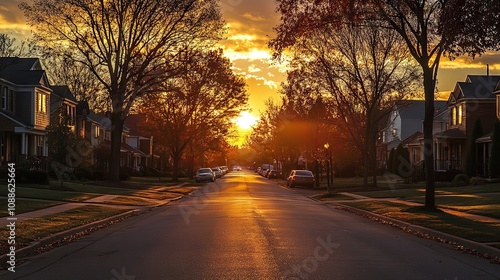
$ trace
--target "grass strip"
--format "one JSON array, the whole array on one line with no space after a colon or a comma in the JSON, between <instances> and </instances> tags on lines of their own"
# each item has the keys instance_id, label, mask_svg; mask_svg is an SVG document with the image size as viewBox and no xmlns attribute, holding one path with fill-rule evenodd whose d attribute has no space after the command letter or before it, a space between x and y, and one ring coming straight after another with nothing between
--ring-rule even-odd
<instances>
[{"instance_id":1,"label":"grass strip","mask_svg":"<svg viewBox=\"0 0 500 280\"><path fill-rule=\"evenodd\" d=\"M17 249L28 246L33 242L44 238L51 235L96 221L122 213L130 209L121 209L90 205L87 205L59 213L42 217L29 219L16 222L16 247ZM7 253L7 242L2 242L0 245L0 254L4 254ZM9 232L3 229L0 233L0 240L7 240Z\"/></svg>"},{"instance_id":2,"label":"grass strip","mask_svg":"<svg viewBox=\"0 0 500 280\"><path fill-rule=\"evenodd\" d=\"M343 202L342 204L361 209L403 221L416 225L432 229L478 242L500 242L500 224L480 222L442 212L428 212L421 209L387 201L357 201L355 202Z\"/></svg>"},{"instance_id":3,"label":"grass strip","mask_svg":"<svg viewBox=\"0 0 500 280\"><path fill-rule=\"evenodd\" d=\"M79 202L99 196L97 195L78 192L68 191L54 190L34 188L16 186L16 194L15 192L17 198L29 198L50 200L61 201L75 202ZM7 196L8 188L0 188L0 196Z\"/></svg>"},{"instance_id":4,"label":"grass strip","mask_svg":"<svg viewBox=\"0 0 500 280\"><path fill-rule=\"evenodd\" d=\"M328 193L317 195L316 194L313 198L317 199L321 201L341 201L350 200L354 200L356 199L351 196L350 196L339 194L334 194L330 195Z\"/></svg>"},{"instance_id":5,"label":"grass strip","mask_svg":"<svg viewBox=\"0 0 500 280\"><path fill-rule=\"evenodd\" d=\"M24 213L37 210L46 208L62 204L62 202L48 201L38 200L16 199L16 204L15 213L18 214ZM7 207L2 207L2 209L0 209L0 217L4 217L8 215ZM7 205L7 198L0 198L0 205Z\"/></svg>"}]
</instances>

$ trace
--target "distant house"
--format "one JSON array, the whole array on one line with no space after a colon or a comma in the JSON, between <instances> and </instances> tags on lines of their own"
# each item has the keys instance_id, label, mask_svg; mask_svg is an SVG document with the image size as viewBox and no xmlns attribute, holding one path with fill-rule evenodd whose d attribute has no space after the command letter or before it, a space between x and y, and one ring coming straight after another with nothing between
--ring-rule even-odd
<instances>
[{"instance_id":1,"label":"distant house","mask_svg":"<svg viewBox=\"0 0 500 280\"><path fill-rule=\"evenodd\" d=\"M50 87L46 74L42 67L38 58L0 57L0 158L0 164L4 165L8 162L18 162L23 160L35 158L39 159L47 156L48 150L46 143L46 134L45 129L50 123L50 99L53 91Z\"/></svg>"},{"instance_id":2,"label":"distant house","mask_svg":"<svg viewBox=\"0 0 500 280\"><path fill-rule=\"evenodd\" d=\"M393 108L386 121L386 125L382 128L379 134L379 140L377 150L377 159L380 167L386 166L386 162L388 158L390 151L395 148L400 144L406 144L419 139L417 135L423 131L423 124L425 109L425 100L401 100L394 102ZM434 101L435 109L436 113L442 112L445 108L446 102L442 101ZM413 152L414 156L409 155L416 160L423 158L420 154L421 150L416 144Z\"/></svg>"},{"instance_id":3,"label":"distant house","mask_svg":"<svg viewBox=\"0 0 500 280\"><path fill-rule=\"evenodd\" d=\"M153 136L148 136L143 130L146 123L146 116L142 114L130 114L125 121L125 125L129 130L129 135L127 136L126 143L131 147L140 151L142 154L136 152L134 155L134 165L144 167L151 167L158 168L159 156L154 154L153 147Z\"/></svg>"},{"instance_id":4,"label":"distant house","mask_svg":"<svg viewBox=\"0 0 500 280\"><path fill-rule=\"evenodd\" d=\"M483 131L492 132L496 118L496 98L494 92L500 80L500 76L484 75L468 75L465 81L457 83L447 102L448 126L446 130L434 134L435 170L444 170L455 169L465 171L466 158L469 153L470 147L478 140L473 138L474 125L480 120ZM486 173L483 166L480 171L480 175ZM484 162L484 158L477 159Z\"/></svg>"},{"instance_id":5,"label":"distant house","mask_svg":"<svg viewBox=\"0 0 500 280\"><path fill-rule=\"evenodd\" d=\"M128 168L132 170L139 171L145 167L152 167L154 159L158 157L153 155L153 137L143 136L141 129L145 122L145 116L141 115L131 115L126 119L122 135L120 150L120 166ZM77 108L77 132L82 137L90 142L91 146L95 149L105 147L109 149L111 142L111 121L106 116L106 114L96 114L89 109L88 103L84 101L79 101ZM93 154L92 159L93 165L102 165Z\"/></svg>"},{"instance_id":6,"label":"distant house","mask_svg":"<svg viewBox=\"0 0 500 280\"><path fill-rule=\"evenodd\" d=\"M66 125L71 128L72 131L76 133L76 108L78 103L73 93L69 90L68 86L51 86L53 93L51 96L50 105L51 123L60 123L66 121Z\"/></svg>"}]
</instances>

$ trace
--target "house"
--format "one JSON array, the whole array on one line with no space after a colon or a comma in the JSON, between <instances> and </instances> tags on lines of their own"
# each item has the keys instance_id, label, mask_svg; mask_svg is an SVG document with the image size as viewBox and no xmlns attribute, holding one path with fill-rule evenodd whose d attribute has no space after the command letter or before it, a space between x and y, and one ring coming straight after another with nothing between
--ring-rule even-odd
<instances>
[{"instance_id":1,"label":"house","mask_svg":"<svg viewBox=\"0 0 500 280\"><path fill-rule=\"evenodd\" d=\"M447 102L448 126L446 130L434 134L435 170L449 170L451 169L465 171L466 160L472 145L475 145L477 139L474 139L473 133L476 123L480 121L483 131L492 132L496 118L496 97L494 92L500 80L500 76L486 75L468 75L463 83L458 81ZM482 167L481 174L486 173ZM484 162L484 158L479 160Z\"/></svg>"},{"instance_id":2,"label":"house","mask_svg":"<svg viewBox=\"0 0 500 280\"><path fill-rule=\"evenodd\" d=\"M154 161L158 156L153 156L153 137L145 137L140 129L144 124L145 120L145 116L141 115L130 115L126 120L123 129L120 150L120 165L129 169L138 171L142 168L152 166ZM106 114L96 114L91 111L86 101L79 101L77 107L77 133L83 138L90 142L90 145L98 152L102 152L107 149L109 150L111 141L111 124L109 118L106 117ZM94 166L99 166L107 170L107 164L102 162L94 153L91 160Z\"/></svg>"},{"instance_id":3,"label":"house","mask_svg":"<svg viewBox=\"0 0 500 280\"><path fill-rule=\"evenodd\" d=\"M492 139L493 129L486 129L483 125L483 132L487 134L475 139L476 145L477 143L476 158L477 166L476 175L484 177L490 177L489 164L491 156ZM500 121L500 79L495 86L493 92L495 95L495 114L491 121L493 122ZM489 114L490 118L492 116Z\"/></svg>"},{"instance_id":4,"label":"house","mask_svg":"<svg viewBox=\"0 0 500 280\"><path fill-rule=\"evenodd\" d=\"M395 148L400 144L406 144L413 143L416 148L412 151L414 160L418 160L424 157L420 156L421 150L413 141L418 141L419 137L417 137L423 130L423 124L425 109L425 100L400 100L395 102L394 103L393 108L387 118L385 126L381 130L379 134L379 140L377 148L377 160L379 164L379 167L384 167L389 156L390 151ZM446 102L442 101L435 101L434 103L436 115L445 109Z\"/></svg>"},{"instance_id":5,"label":"house","mask_svg":"<svg viewBox=\"0 0 500 280\"><path fill-rule=\"evenodd\" d=\"M50 86L53 92L51 96L50 103L50 117L51 115L50 123L60 123L66 121L68 126L72 131L76 133L76 108L78 103L76 99L72 93L67 86Z\"/></svg>"},{"instance_id":6,"label":"house","mask_svg":"<svg viewBox=\"0 0 500 280\"><path fill-rule=\"evenodd\" d=\"M129 135L127 136L126 143L133 148L138 150L142 152L142 154L136 153L134 155L135 166L149 167L158 168L159 162L159 155L155 155L153 150L154 146L153 136L146 136L143 128L146 123L146 116L142 114L130 114L125 121L125 127L129 128Z\"/></svg>"},{"instance_id":7,"label":"house","mask_svg":"<svg viewBox=\"0 0 500 280\"><path fill-rule=\"evenodd\" d=\"M50 99L53 91L50 87L46 74L42 67L39 58L34 58L0 57L0 94L1 98L0 107L0 164L4 165L8 162L22 162L27 160L37 162L47 157L48 149L46 142L46 134L45 129L50 123Z\"/></svg>"}]
</instances>

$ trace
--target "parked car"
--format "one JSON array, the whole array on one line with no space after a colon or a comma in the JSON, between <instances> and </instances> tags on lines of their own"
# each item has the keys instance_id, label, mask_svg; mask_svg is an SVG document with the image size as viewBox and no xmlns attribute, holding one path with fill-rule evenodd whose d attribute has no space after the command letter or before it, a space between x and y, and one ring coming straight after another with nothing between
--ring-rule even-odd
<instances>
[{"instance_id":1,"label":"parked car","mask_svg":"<svg viewBox=\"0 0 500 280\"><path fill-rule=\"evenodd\" d=\"M237 166L233 166L233 171L241 171L242 170L240 166L236 165Z\"/></svg>"},{"instance_id":2,"label":"parked car","mask_svg":"<svg viewBox=\"0 0 500 280\"><path fill-rule=\"evenodd\" d=\"M314 187L315 182L315 178L314 175L311 171L307 170L292 170L288 178L287 179L287 186L292 188L296 186L301 186Z\"/></svg>"},{"instance_id":3,"label":"parked car","mask_svg":"<svg viewBox=\"0 0 500 280\"><path fill-rule=\"evenodd\" d=\"M262 168L260 172L259 173L260 175L265 177L267 173L268 169Z\"/></svg>"},{"instance_id":4,"label":"parked car","mask_svg":"<svg viewBox=\"0 0 500 280\"><path fill-rule=\"evenodd\" d=\"M211 168L201 168L197 170L195 177L196 183L203 182L214 182L216 179L215 173L213 172Z\"/></svg>"},{"instance_id":5,"label":"parked car","mask_svg":"<svg viewBox=\"0 0 500 280\"><path fill-rule=\"evenodd\" d=\"M220 168L223 172L224 175L228 173L229 173L229 168L226 166L221 166Z\"/></svg>"},{"instance_id":6,"label":"parked car","mask_svg":"<svg viewBox=\"0 0 500 280\"><path fill-rule=\"evenodd\" d=\"M270 170L272 171L268 171L267 175L265 176L270 179L275 178L277 178L282 175L281 171L277 170Z\"/></svg>"},{"instance_id":7,"label":"parked car","mask_svg":"<svg viewBox=\"0 0 500 280\"><path fill-rule=\"evenodd\" d=\"M224 175L223 174L220 168L219 167L210 168L212 169L212 170L215 174L216 178L220 178Z\"/></svg>"}]
</instances>

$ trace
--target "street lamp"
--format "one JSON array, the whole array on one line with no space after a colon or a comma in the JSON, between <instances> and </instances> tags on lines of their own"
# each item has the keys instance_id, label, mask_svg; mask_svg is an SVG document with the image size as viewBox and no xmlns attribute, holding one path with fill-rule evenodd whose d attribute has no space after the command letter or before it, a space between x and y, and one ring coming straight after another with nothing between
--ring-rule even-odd
<instances>
[{"instance_id":1,"label":"street lamp","mask_svg":"<svg viewBox=\"0 0 500 280\"><path fill-rule=\"evenodd\" d=\"M332 180L330 178L332 174L330 174L331 162L331 157L329 147L330 149L330 145L328 142L324 144L324 147L326 151L327 155L327 166L326 170L327 182L327 189L329 194L331 194L331 182Z\"/></svg>"}]
</instances>

